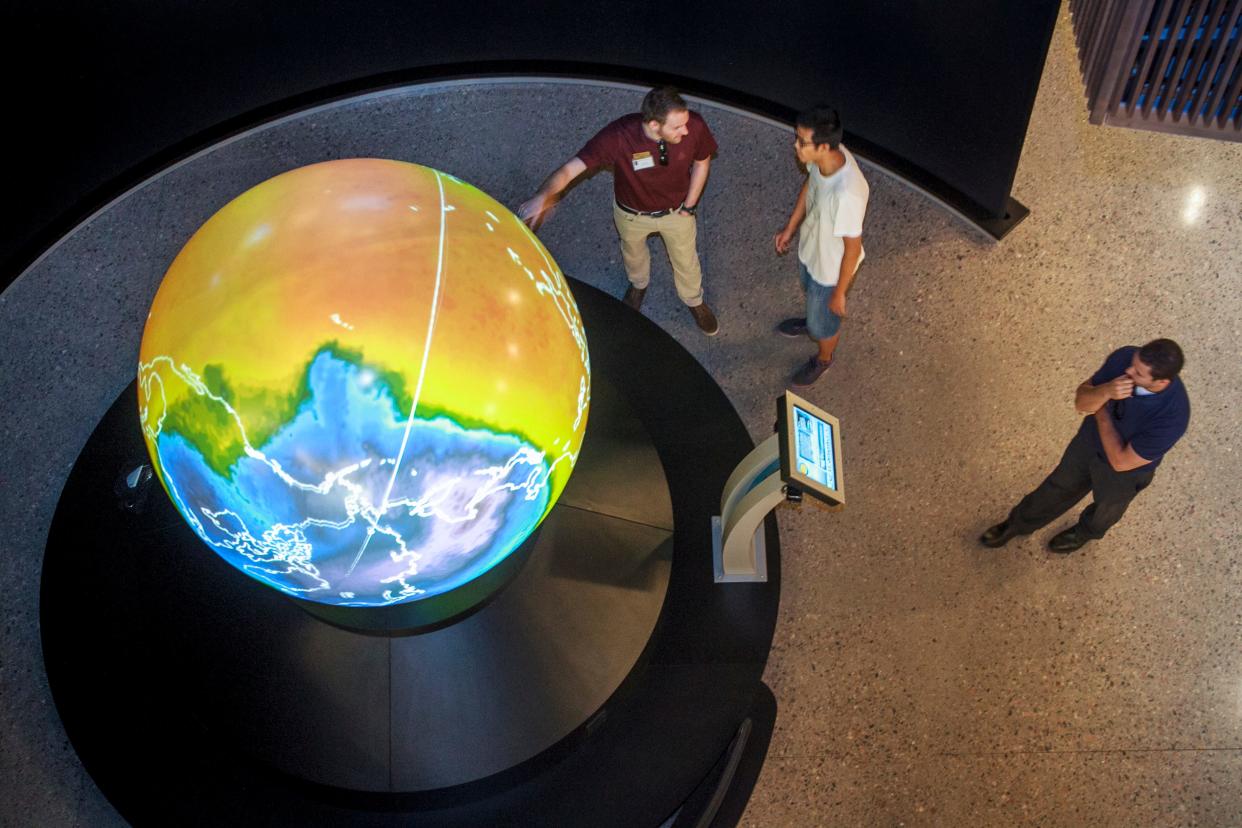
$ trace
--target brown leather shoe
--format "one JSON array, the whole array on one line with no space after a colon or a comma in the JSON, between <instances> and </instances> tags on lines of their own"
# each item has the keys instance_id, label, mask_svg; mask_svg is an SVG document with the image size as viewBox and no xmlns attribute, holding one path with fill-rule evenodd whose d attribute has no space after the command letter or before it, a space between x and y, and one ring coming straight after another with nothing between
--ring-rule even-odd
<instances>
[{"instance_id":1,"label":"brown leather shoe","mask_svg":"<svg viewBox=\"0 0 1242 828\"><path fill-rule=\"evenodd\" d=\"M715 316L711 310L704 302L699 305L688 307L697 325L703 333L709 336L713 336L717 334L719 330L718 322Z\"/></svg>"},{"instance_id":2,"label":"brown leather shoe","mask_svg":"<svg viewBox=\"0 0 1242 828\"><path fill-rule=\"evenodd\" d=\"M630 307L636 311L640 310L647 288L637 288L631 285L627 290L622 300L624 304Z\"/></svg>"}]
</instances>

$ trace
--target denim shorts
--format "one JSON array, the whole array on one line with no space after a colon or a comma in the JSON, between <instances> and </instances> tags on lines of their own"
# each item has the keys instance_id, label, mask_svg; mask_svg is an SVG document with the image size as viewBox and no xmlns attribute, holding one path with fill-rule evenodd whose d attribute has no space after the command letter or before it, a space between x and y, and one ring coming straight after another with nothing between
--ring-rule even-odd
<instances>
[{"instance_id":1,"label":"denim shorts","mask_svg":"<svg viewBox=\"0 0 1242 828\"><path fill-rule=\"evenodd\" d=\"M808 334L816 340L829 339L838 333L842 319L829 309L828 303L836 290L836 286L826 286L814 281L805 264L800 262L800 281L806 296L806 313Z\"/></svg>"}]
</instances>

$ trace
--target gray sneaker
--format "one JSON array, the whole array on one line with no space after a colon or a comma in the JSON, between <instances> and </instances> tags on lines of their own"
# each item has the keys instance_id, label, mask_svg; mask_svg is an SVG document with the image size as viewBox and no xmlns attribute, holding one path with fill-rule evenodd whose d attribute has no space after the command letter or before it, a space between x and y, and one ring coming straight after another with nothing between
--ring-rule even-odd
<instances>
[{"instance_id":1,"label":"gray sneaker","mask_svg":"<svg viewBox=\"0 0 1242 828\"><path fill-rule=\"evenodd\" d=\"M791 338L797 338L807 335L808 330L806 318L790 318L782 321L776 328L777 333L783 336Z\"/></svg>"},{"instance_id":2,"label":"gray sneaker","mask_svg":"<svg viewBox=\"0 0 1242 828\"><path fill-rule=\"evenodd\" d=\"M833 364L831 359L826 362L821 362L817 356L812 356L808 361L796 371L790 380L789 385L794 388L807 388L816 382L825 371Z\"/></svg>"}]
</instances>

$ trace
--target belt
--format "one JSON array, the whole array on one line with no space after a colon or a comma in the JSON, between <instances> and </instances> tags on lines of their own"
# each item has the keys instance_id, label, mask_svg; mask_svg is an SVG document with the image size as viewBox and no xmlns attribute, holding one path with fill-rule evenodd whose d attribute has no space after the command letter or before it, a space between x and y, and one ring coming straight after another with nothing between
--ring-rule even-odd
<instances>
[{"instance_id":1,"label":"belt","mask_svg":"<svg viewBox=\"0 0 1242 828\"><path fill-rule=\"evenodd\" d=\"M665 216L675 212L680 209L681 206L652 212L635 210L619 202L615 202L616 206L621 210L629 214L656 218Z\"/></svg>"}]
</instances>

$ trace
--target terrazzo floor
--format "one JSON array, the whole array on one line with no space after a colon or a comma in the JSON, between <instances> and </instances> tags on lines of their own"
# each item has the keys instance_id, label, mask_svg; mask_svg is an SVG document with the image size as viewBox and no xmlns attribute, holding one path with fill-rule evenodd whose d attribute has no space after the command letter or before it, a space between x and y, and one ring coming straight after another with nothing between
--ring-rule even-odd
<instances>
[{"instance_id":1,"label":"terrazzo floor","mask_svg":"<svg viewBox=\"0 0 1242 828\"><path fill-rule=\"evenodd\" d=\"M1242 539L1235 454L1242 373L1242 145L1088 125L1068 17L1059 20L1013 192L1032 214L998 245L925 196L871 166L866 249L835 366L806 396L842 420L850 505L841 513L781 511L783 583L780 617L766 677L780 705L770 753L743 821L754 826L1242 826ZM122 198L67 237L0 296L0 584L0 825L122 825L78 763L51 705L39 649L37 610L41 549L67 470L103 411L132 378L143 317L165 267L192 230L234 195L280 171L327 158L372 155L418 161L453 173L515 207L604 121L635 108L642 90L599 84L466 83L373 96L278 122L197 157ZM709 300L721 320L719 337L703 338L676 298L661 251L643 311L679 338L721 384L758 441L772 428L773 400L810 346L772 335L772 326L798 306L795 259L774 256L770 239L785 219L798 186L789 130L710 104L698 104L721 145L698 222ZM1042 545L1072 517L993 552L974 540L1052 467L1076 427L1072 391L1113 348L1159 336L1176 338L1185 349L1193 422L1150 486L1109 536L1070 556L1052 555ZM604 174L577 186L540 233L566 273L620 294L625 289L610 214L610 183ZM562 125L523 154L478 152L478 146L547 122Z\"/></svg>"}]
</instances>

